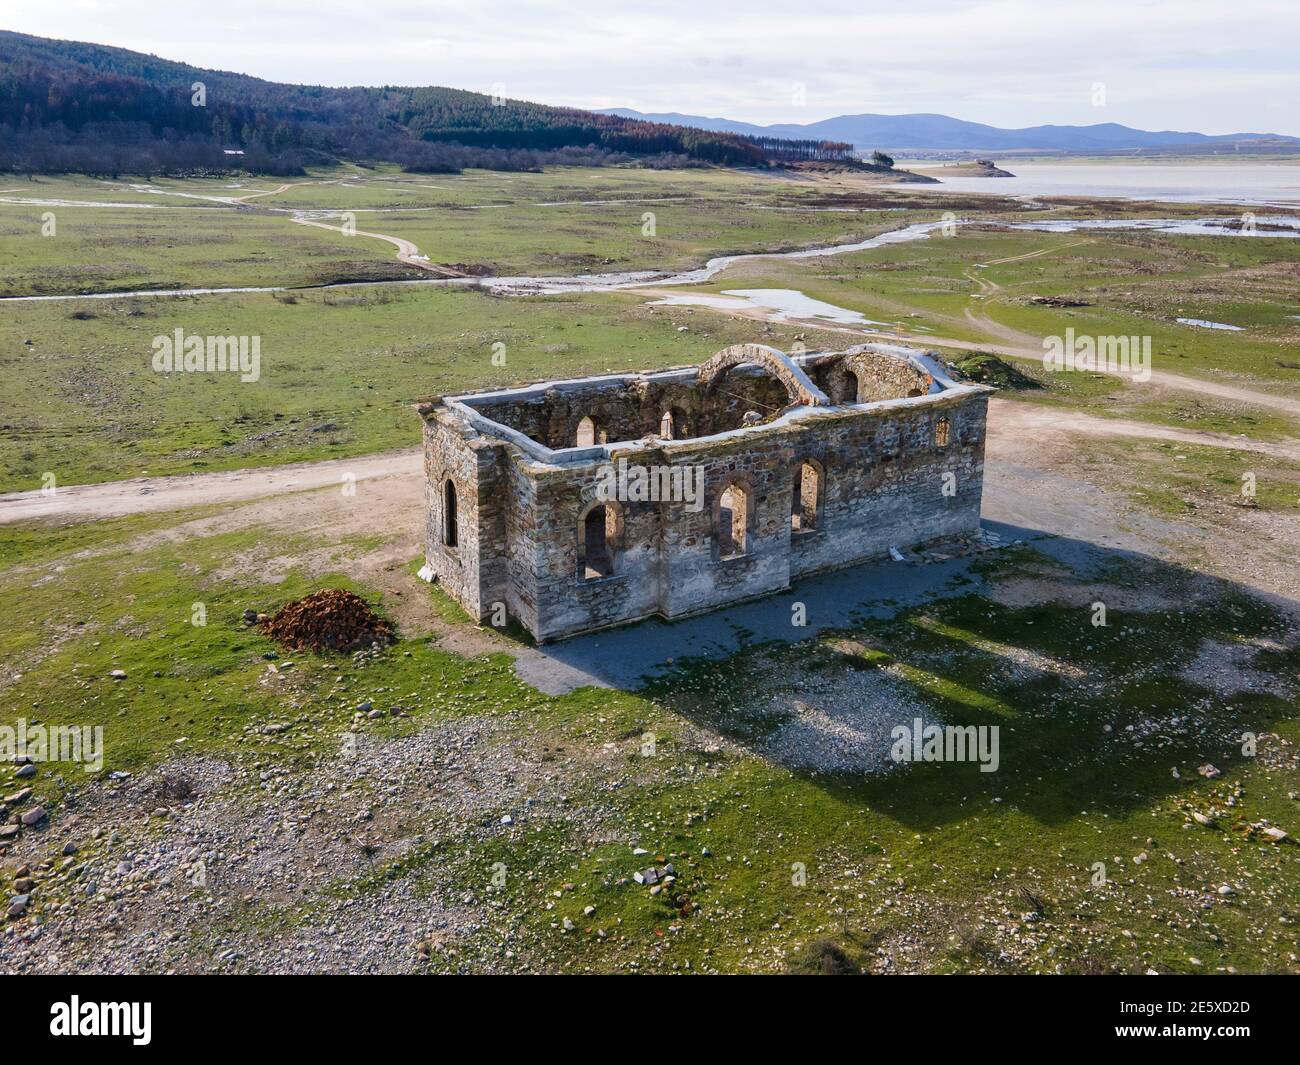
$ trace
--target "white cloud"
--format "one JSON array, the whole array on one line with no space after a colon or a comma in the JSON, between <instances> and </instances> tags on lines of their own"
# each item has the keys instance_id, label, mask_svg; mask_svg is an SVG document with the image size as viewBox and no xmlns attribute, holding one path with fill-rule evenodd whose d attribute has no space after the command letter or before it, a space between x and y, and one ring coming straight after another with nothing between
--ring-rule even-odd
<instances>
[{"instance_id":1,"label":"white cloud","mask_svg":"<svg viewBox=\"0 0 1300 1065\"><path fill-rule=\"evenodd\" d=\"M1189 0L1175 5L1161 0L916 0L904 6L879 0L748 1L744 6L707 0L643 2L552 0L434 0L425 4L380 0L222 0L220 4L146 0L25 0L5 15L5 26L27 33L101 42L278 80L336 84L439 84L484 91L502 82L511 96L579 106L623 106L716 115L761 122L809 121L839 113L933 111L1004 126L1112 121L1150 128L1195 129L1213 133L1255 129L1300 134L1300 70L1291 51L1300 29L1300 7L1291 0ZM1092 84L1106 83L1106 107L1091 106ZM806 104L794 103L793 83L806 85Z\"/></svg>"}]
</instances>

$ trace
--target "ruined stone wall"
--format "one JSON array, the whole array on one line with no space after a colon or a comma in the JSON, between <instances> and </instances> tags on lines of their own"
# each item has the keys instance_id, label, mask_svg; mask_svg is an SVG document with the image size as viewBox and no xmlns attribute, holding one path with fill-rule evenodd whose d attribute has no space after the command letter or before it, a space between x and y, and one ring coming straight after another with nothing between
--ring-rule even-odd
<instances>
[{"instance_id":1,"label":"ruined stone wall","mask_svg":"<svg viewBox=\"0 0 1300 1065\"><path fill-rule=\"evenodd\" d=\"M493 400L490 404L475 403L474 407L487 417L517 430L549 448L558 449L575 446L578 425L583 416L592 417L610 441L638 439L654 427L642 407L642 400L632 379L593 382L578 389L570 387L532 390L517 396Z\"/></svg>"},{"instance_id":2,"label":"ruined stone wall","mask_svg":"<svg viewBox=\"0 0 1300 1065\"><path fill-rule=\"evenodd\" d=\"M783 385L769 376L750 371L733 371L712 395L704 396L691 377L680 381L623 379L599 380L576 387L541 389L472 406L486 417L514 429L551 449L575 447L580 420L591 417L597 427L597 442L635 441L659 433L664 412L674 408L685 414L690 435L708 435L738 429L746 412L753 409L766 417L781 411L790 401Z\"/></svg>"},{"instance_id":3,"label":"ruined stone wall","mask_svg":"<svg viewBox=\"0 0 1300 1065\"><path fill-rule=\"evenodd\" d=\"M678 504L664 505L664 553L668 578L659 609L667 617L677 617L786 587L789 579L789 529L790 493L787 477L789 447L782 432L762 431L713 444L690 448L674 456L677 463L704 466L704 506L697 514ZM736 557L723 559L718 531L723 493L733 484L745 493L747 507L745 552Z\"/></svg>"},{"instance_id":4,"label":"ruined stone wall","mask_svg":"<svg viewBox=\"0 0 1300 1065\"><path fill-rule=\"evenodd\" d=\"M904 360L877 352L849 350L850 352L807 366L807 372L835 403L868 402L928 394L933 381L932 377Z\"/></svg>"},{"instance_id":5,"label":"ruined stone wall","mask_svg":"<svg viewBox=\"0 0 1300 1065\"><path fill-rule=\"evenodd\" d=\"M426 559L439 583L478 621L485 616L481 566L486 565L490 574L503 538L496 535L500 501L491 489L497 478L498 466L488 450L486 461L480 466L480 452L470 448L462 437L437 418L425 419L424 442L427 511L426 530ZM445 484L449 479L456 487L457 543L454 548L444 544ZM488 532L487 538L482 535L485 526ZM496 573L497 584L503 575Z\"/></svg>"},{"instance_id":6,"label":"ruined stone wall","mask_svg":"<svg viewBox=\"0 0 1300 1065\"><path fill-rule=\"evenodd\" d=\"M794 442L793 468L805 459L816 459L824 469L822 501L814 530L792 536L791 578L820 570L849 565L886 555L891 546L905 549L933 540L977 534L981 504L987 394L977 394L936 400L925 405L877 415L827 423ZM948 420L948 443L944 447L935 442L940 419Z\"/></svg>"},{"instance_id":7,"label":"ruined stone wall","mask_svg":"<svg viewBox=\"0 0 1300 1065\"><path fill-rule=\"evenodd\" d=\"M730 400L704 397L687 374L667 374L592 389L583 381L558 404L550 388L494 401L477 409L498 420L508 406L521 429L521 411L566 428L580 410L635 410L652 433L666 409L676 408L689 423L689 438L610 448L609 458L643 466L703 469L703 505L693 510L687 500L603 500L597 495L605 462L575 455L570 462L544 461L519 446L481 433L448 409L426 410L425 459L429 496L428 559L439 582L481 621L498 601L540 641L654 616L680 617L784 589L799 576L869 560L936 540L978 533L988 392L966 389L929 395L923 402L807 408L788 419L733 434L701 438L726 404L737 417L776 391L784 402L784 387L773 379L739 369L718 384L736 387ZM807 366L813 381L845 384L903 394L931 384L928 372L893 357L856 353ZM613 572L589 574L583 563L585 515L602 502L618 515L609 525ZM723 494L733 484L745 491L745 550L726 558L720 533ZM458 487L458 546L449 550L442 541L443 484L449 476ZM797 479L805 461L816 469L816 490ZM796 528L791 522L796 497L800 516Z\"/></svg>"},{"instance_id":8,"label":"ruined stone wall","mask_svg":"<svg viewBox=\"0 0 1300 1065\"><path fill-rule=\"evenodd\" d=\"M537 540L536 598L539 622L533 634L541 640L591 628L602 627L649 616L657 611L661 592L660 508L656 503L620 501L605 504L616 509L620 526L617 541L613 546L614 574L586 580L580 575L578 553L583 518L591 507L602 504L597 497L597 474L593 468L575 470L547 472L536 480L538 511L547 515L547 535Z\"/></svg>"}]
</instances>

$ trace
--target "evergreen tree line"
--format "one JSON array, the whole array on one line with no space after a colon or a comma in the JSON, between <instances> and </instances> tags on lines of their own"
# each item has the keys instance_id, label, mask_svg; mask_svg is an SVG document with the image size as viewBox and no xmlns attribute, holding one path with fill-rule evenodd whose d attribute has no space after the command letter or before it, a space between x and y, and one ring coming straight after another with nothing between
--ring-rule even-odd
<instances>
[{"instance_id":1,"label":"evergreen tree line","mask_svg":"<svg viewBox=\"0 0 1300 1065\"><path fill-rule=\"evenodd\" d=\"M831 142L785 142L775 138L752 138L504 99L466 91L432 87L335 88L281 84L229 73L195 68L124 50L0 32L0 170L34 173L74 171L100 175L170 173L231 169L278 175L300 175L305 167L338 161L387 162L422 172L455 172L467 166L520 171L549 164L604 165L636 159L647 165L764 165L773 160L838 157Z\"/></svg>"},{"instance_id":2,"label":"evergreen tree line","mask_svg":"<svg viewBox=\"0 0 1300 1065\"><path fill-rule=\"evenodd\" d=\"M778 161L855 161L857 157L856 151L851 143L824 140L802 139L788 139L757 135L743 137L760 149L769 160Z\"/></svg>"}]
</instances>

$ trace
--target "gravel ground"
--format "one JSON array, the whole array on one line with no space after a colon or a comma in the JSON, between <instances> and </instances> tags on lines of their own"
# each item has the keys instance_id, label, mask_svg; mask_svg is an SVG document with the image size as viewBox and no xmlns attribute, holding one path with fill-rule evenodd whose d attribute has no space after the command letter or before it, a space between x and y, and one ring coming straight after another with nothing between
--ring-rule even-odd
<instances>
[{"instance_id":1,"label":"gravel ground","mask_svg":"<svg viewBox=\"0 0 1300 1065\"><path fill-rule=\"evenodd\" d=\"M6 927L5 968L11 972L254 971L400 972L428 968L419 947L450 969L471 958L476 969L526 964L526 948L507 957L512 933L488 929L496 916L489 893L489 870L468 869L479 845L495 835L555 826L571 836L597 835L607 814L589 802L627 777L629 758L620 744L581 750L533 730L516 715L464 718L398 738L378 738L359 732L352 748L304 773L256 762L241 770L217 759L186 758L124 781L93 783L37 831L27 831L8 857L35 870L34 914ZM430 877L384 877L389 866L413 858L428 864ZM571 799L566 791L577 788L588 799ZM61 856L66 843L76 847L75 855Z\"/></svg>"},{"instance_id":2,"label":"gravel ground","mask_svg":"<svg viewBox=\"0 0 1300 1065\"><path fill-rule=\"evenodd\" d=\"M910 695L907 684L883 670L849 670L830 676L801 676L795 685L798 695L779 694L756 701L756 705L765 715L777 715L784 719L759 747L764 756L788 768L832 772L880 773L896 766L890 755L892 729L900 724L911 727L915 718L924 718L927 724L941 724L930 711Z\"/></svg>"}]
</instances>

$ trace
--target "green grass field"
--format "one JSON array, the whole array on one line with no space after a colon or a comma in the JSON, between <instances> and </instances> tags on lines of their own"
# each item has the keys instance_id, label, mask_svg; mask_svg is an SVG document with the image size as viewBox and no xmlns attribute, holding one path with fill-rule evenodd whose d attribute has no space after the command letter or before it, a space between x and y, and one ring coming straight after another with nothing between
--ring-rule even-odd
<instances>
[{"instance_id":1,"label":"green grass field","mask_svg":"<svg viewBox=\"0 0 1300 1065\"><path fill-rule=\"evenodd\" d=\"M70 525L0 524L0 654L8 717L104 727L106 771L146 775L182 757L216 760L312 786L333 767L363 698L406 713L361 723L379 743L484 720L504 731L466 761L486 766L512 745L565 797L506 830L493 792L463 822L375 827L365 873L329 870L328 891L234 903L185 934L218 939L251 927L271 933L337 919L333 906L401 885L431 907L474 897L476 931L433 967L617 972L814 970L838 952L852 967L934 972L1297 972L1299 891L1293 842L1268 843L1258 825L1295 829L1296 651L1286 612L1229 584L1200 579L1177 563L1052 545L1009 549L959 563L943 594L795 644L753 645L711 661L684 647L668 673L630 691L586 687L552 696L518 679L507 640L476 654L484 638L450 600L413 579L418 503L393 504L397 520L342 519L325 496L294 496ZM0 329L0 492L160 475L360 455L419 444L418 397L534 380L696 363L733 342L840 348L858 336L678 307L653 307L637 292L508 297L469 287L323 283L419 277L386 242L294 224L291 210L357 211L357 227L412 240L430 260L506 274L549 275L698 266L712 255L855 240L949 210L938 186L898 195L853 185L704 170L567 169L538 174L417 175L351 169L314 173L303 185L260 179L156 180L12 179L0 197L139 205L104 207L0 203L0 296L182 287L287 286L289 292L5 303ZM922 337L1030 350L1058 333L1150 335L1156 369L1300 397L1299 241L1108 232L1065 234L968 229L837 258L745 262L696 291L788 287ZM789 764L770 747L808 688L859 691L878 683L935 721L1000 727L1001 769L922 763L868 776ZM1245 449L1106 437L1081 446L1080 468L1157 521L1236 519L1243 469L1255 474L1261 528L1285 537L1300 504L1295 464ZM1300 435L1287 413L1014 360L1016 401L1278 442ZM390 618L422 617L372 660L287 652L241 620L323 587L352 588ZM154 372L152 340L174 333L260 338L260 375ZM42 768L34 783L56 826L81 802L79 771ZM654 894L628 881L634 869L670 860L679 872L672 889ZM962 215L1011 218L1025 206L992 199ZM1240 324L1239 334L1191 329L1179 316ZM52 880L35 899L38 912L69 899ZM1098 595L1112 604L1107 628L1088 622ZM1119 203L1083 209L1139 216L1151 208ZM513 873L499 890L484 887L497 862ZM1056 308L1031 301L1048 295L1086 304ZM44 211L55 212L57 235L40 235ZM203 198L245 196L244 209Z\"/></svg>"},{"instance_id":2,"label":"green grass field","mask_svg":"<svg viewBox=\"0 0 1300 1065\"><path fill-rule=\"evenodd\" d=\"M916 204L939 194L926 185L896 200L907 209L883 210L894 194L721 171L560 170L539 174L410 175L388 170L319 172L300 184L245 179L157 180L151 183L65 178L10 182L4 197L144 205L112 208L0 205L0 294L52 294L123 289L283 285L302 290L288 296L254 293L206 297L10 303L0 329L0 358L8 375L0 455L0 489L34 488L49 471L63 484L366 453L415 443L417 426L408 404L426 394L573 374L697 362L726 344L752 338L763 326L703 311L648 310L634 293L516 299L429 286L310 289L335 280L417 278L387 242L294 224L289 209L356 210L358 227L413 240L431 260L506 274L559 274L696 266L715 254L854 240L939 214ZM1040 348L1042 337L1064 333L1151 336L1154 367L1300 396L1300 319L1293 281L1300 241L1106 232L1059 234L960 228L955 235L816 260L751 260L701 288L790 287L923 337ZM1045 387L1020 397L1167 424L1276 439L1297 435L1293 418L1200 397L1148 395L1090 375L1039 375ZM180 328L189 334L260 336L263 374L255 384L207 374L158 375L151 370L152 339ZM1244 329L1228 334L1177 324L1178 316L1228 322ZM804 337L809 346L840 346L853 338L815 331ZM1088 304L1063 310L1030 300L1061 295ZM765 339L788 344L803 330L775 326ZM213 204L210 197L255 196L245 208ZM507 366L491 364L491 344L507 344ZM56 236L40 235L45 210L55 212ZM643 212L654 211L654 235L643 234ZM1009 218L997 200L985 213Z\"/></svg>"},{"instance_id":3,"label":"green grass field","mask_svg":"<svg viewBox=\"0 0 1300 1065\"><path fill-rule=\"evenodd\" d=\"M0 447L1 489L38 488L44 471L66 484L362 454L419 444L420 423L411 406L419 397L546 378L694 363L722 347L754 338L755 324L647 307L643 298L623 294L505 299L480 291L425 287L320 290L286 297L263 293L221 295L194 299L147 299L27 304L0 325L1 362L12 383L6 394L7 431ZM260 339L260 378L248 383L232 373L155 373L151 340L179 328L196 335L257 335ZM773 328L770 341L788 346L803 329ZM493 364L495 343L505 344L505 366ZM809 332L808 343L834 342Z\"/></svg>"},{"instance_id":4,"label":"green grass field","mask_svg":"<svg viewBox=\"0 0 1300 1065\"><path fill-rule=\"evenodd\" d=\"M350 236L292 222L293 210L353 211L357 230L397 235L414 242L434 263L466 265L496 274L569 274L598 271L687 268L721 253L800 247L854 240L897 224L898 212L801 210L798 187L725 171L652 172L593 168L507 176L488 172L422 177L389 169L365 176L361 185L326 171L278 194L252 198L242 207L212 203L210 199L277 190L277 182L219 179L160 179L150 184L157 192L83 178L47 178L11 184L2 194L6 199L136 205L105 208L0 202L0 295L45 295L137 289L263 285L307 286L339 281L423 276L422 272L396 262L392 245L366 236ZM54 235L43 235L42 224L53 213Z\"/></svg>"},{"instance_id":5,"label":"green grass field","mask_svg":"<svg viewBox=\"0 0 1300 1065\"><path fill-rule=\"evenodd\" d=\"M54 530L3 528L6 569L0 577L0 652L22 675L8 678L6 701L16 716L104 726L106 771L142 772L178 755L211 756L307 775L337 754L361 696L402 702L411 716L373 726L390 738L475 715L510 715L523 736L549 735L579 761L612 745L626 748L627 771L643 783L616 791L580 775L566 782L570 801L596 811L599 823L630 828L655 860L676 862L678 884L657 897L625 880L635 863L627 847L544 821L526 833L500 833L468 846L416 846L333 889L349 899L396 879L441 898L478 890L495 862L530 875L514 878L493 902L551 968L578 971L784 971L811 942L832 940L861 965L907 941L911 966L937 972L1296 971L1296 862L1246 827L1262 820L1286 826L1294 816L1289 745L1300 741L1290 702L1263 689L1221 696L1183 675L1203 642L1266 641L1286 628L1271 608L1227 590L1193 610L1157 605L1113 610L1106 629L1095 629L1059 564L1028 550L987 558L967 592L795 646L752 647L718 663L681 659L672 673L637 693L588 689L547 697L517 680L505 655L468 659L437 649L413 632L369 663L335 655L279 654L274 678L263 655L277 646L239 620L244 609L265 610L320 586L351 586L384 610L396 603L386 592L345 576L351 556L374 547L257 527L159 536L179 521L221 517L211 510ZM932 720L1001 727L1000 771L983 775L975 765L914 765L871 777L790 770L764 756L750 705L761 673L829 681L886 670ZM290 556L315 547L336 550L340 573L294 574L272 586L229 564L241 556ZM998 601L1000 583L1049 575L1060 581L1067 601L1009 608ZM1180 585L1184 574L1114 563L1102 576L1118 595ZM308 921L329 899L303 898L291 907L258 904L257 921ZM1279 682L1296 670L1295 652L1253 651L1252 669ZM42 800L56 812L78 785L75 772L37 780ZM699 728L737 743L721 752L699 746ZM636 748L645 732L659 737L649 763ZM1242 733L1259 735L1258 753L1242 757ZM1207 761L1224 771L1211 782L1194 771ZM1228 900L1216 894L1221 883L1238 885Z\"/></svg>"}]
</instances>

